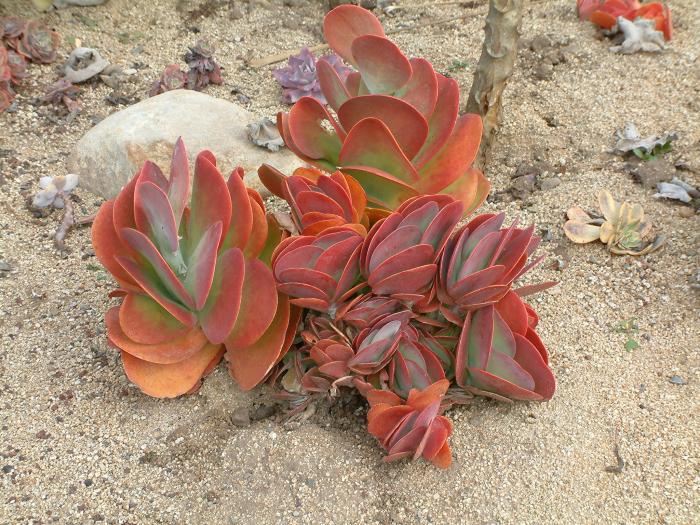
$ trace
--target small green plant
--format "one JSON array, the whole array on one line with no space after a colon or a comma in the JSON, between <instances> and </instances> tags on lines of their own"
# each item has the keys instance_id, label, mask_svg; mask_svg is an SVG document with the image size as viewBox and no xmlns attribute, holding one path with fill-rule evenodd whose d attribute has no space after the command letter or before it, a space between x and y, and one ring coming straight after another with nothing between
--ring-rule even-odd
<instances>
[{"instance_id":1,"label":"small green plant","mask_svg":"<svg viewBox=\"0 0 700 525\"><path fill-rule=\"evenodd\" d=\"M449 65L446 69L447 73L452 73L463 70L469 67L469 62L464 60L453 60L450 66Z\"/></svg>"},{"instance_id":2,"label":"small green plant","mask_svg":"<svg viewBox=\"0 0 700 525\"><path fill-rule=\"evenodd\" d=\"M662 144L657 144L651 151L647 151L642 148L636 148L632 150L635 156L645 161L653 160L660 156L664 155L672 150L672 143L673 142L669 141Z\"/></svg>"},{"instance_id":3,"label":"small green plant","mask_svg":"<svg viewBox=\"0 0 700 525\"><path fill-rule=\"evenodd\" d=\"M639 327L634 318L630 318L619 322L614 329L618 333L622 333L626 335L627 339L624 346L627 351L631 351L636 349L640 346L637 340L632 336L636 336L639 332Z\"/></svg>"}]
</instances>

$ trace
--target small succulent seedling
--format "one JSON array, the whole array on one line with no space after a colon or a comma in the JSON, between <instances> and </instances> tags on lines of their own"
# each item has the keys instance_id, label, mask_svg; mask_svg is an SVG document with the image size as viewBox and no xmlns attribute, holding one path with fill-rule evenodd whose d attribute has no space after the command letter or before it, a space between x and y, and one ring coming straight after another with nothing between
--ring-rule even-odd
<instances>
[{"instance_id":1,"label":"small succulent seedling","mask_svg":"<svg viewBox=\"0 0 700 525\"><path fill-rule=\"evenodd\" d=\"M190 47L184 58L189 68L187 75L187 89L200 90L210 84L220 85L224 82L221 76L221 66L213 59L214 48L205 41L198 41L194 46Z\"/></svg>"},{"instance_id":2,"label":"small succulent seedling","mask_svg":"<svg viewBox=\"0 0 700 525\"><path fill-rule=\"evenodd\" d=\"M639 332L639 328L637 324L635 319L625 319L627 320L620 321L615 328L616 332L625 334L627 338L624 346L627 351L633 350L639 347L639 343L634 337Z\"/></svg>"},{"instance_id":3,"label":"small succulent seedling","mask_svg":"<svg viewBox=\"0 0 700 525\"><path fill-rule=\"evenodd\" d=\"M645 218L641 205L624 202L620 203L616 202L607 190L601 190L598 195L600 208L602 215L590 214L578 207L572 207L567 212L568 221L564 224L564 232L571 241L578 243L586 243L599 240L607 245L608 250L612 253L622 255L643 255L653 252L663 245L665 238L660 235L654 235L651 222Z\"/></svg>"},{"instance_id":4,"label":"small succulent seedling","mask_svg":"<svg viewBox=\"0 0 700 525\"><path fill-rule=\"evenodd\" d=\"M78 185L79 179L78 175L74 174L69 174L64 176L62 175L41 177L39 184L41 190L34 195L32 202L32 206L36 208L45 208L50 206L60 209L64 208L65 203L64 201Z\"/></svg>"}]
</instances>

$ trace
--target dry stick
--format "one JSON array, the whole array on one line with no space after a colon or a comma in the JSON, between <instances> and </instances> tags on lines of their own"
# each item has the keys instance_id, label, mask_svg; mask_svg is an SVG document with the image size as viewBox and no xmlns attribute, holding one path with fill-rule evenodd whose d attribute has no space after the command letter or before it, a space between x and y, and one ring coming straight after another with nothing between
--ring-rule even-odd
<instances>
[{"instance_id":1,"label":"dry stick","mask_svg":"<svg viewBox=\"0 0 700 525\"><path fill-rule=\"evenodd\" d=\"M84 226L90 224L95 221L96 213L94 213L77 219L75 219L75 225L78 226Z\"/></svg>"},{"instance_id":2,"label":"dry stick","mask_svg":"<svg viewBox=\"0 0 700 525\"><path fill-rule=\"evenodd\" d=\"M293 50L291 51L287 51L261 58L251 60L248 65L255 69L282 61L299 52L297 50ZM415 29L419 29L427 27L435 26L463 19L470 15L464 14L462 15L423 24L415 24L409 27L406 27L386 32L387 35L395 34ZM325 50L329 47L328 44L319 44L308 49L313 52Z\"/></svg>"},{"instance_id":3,"label":"dry stick","mask_svg":"<svg viewBox=\"0 0 700 525\"><path fill-rule=\"evenodd\" d=\"M64 251L65 249L64 240L67 234L74 225L74 208L69 196L59 191L57 195L61 197L64 203L64 209L65 209L62 221L59 225L54 236L54 244L59 251Z\"/></svg>"}]
</instances>

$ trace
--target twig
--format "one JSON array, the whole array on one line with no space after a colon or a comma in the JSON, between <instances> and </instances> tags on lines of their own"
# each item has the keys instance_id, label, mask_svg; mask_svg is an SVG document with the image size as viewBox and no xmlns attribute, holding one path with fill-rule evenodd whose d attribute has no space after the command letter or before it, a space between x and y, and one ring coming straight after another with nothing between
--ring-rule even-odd
<instances>
[{"instance_id":1,"label":"twig","mask_svg":"<svg viewBox=\"0 0 700 525\"><path fill-rule=\"evenodd\" d=\"M54 236L54 244L59 251L64 251L65 247L64 240L66 236L75 223L74 216L74 208L69 196L59 191L57 195L61 197L64 203L64 213L63 218Z\"/></svg>"},{"instance_id":2,"label":"twig","mask_svg":"<svg viewBox=\"0 0 700 525\"><path fill-rule=\"evenodd\" d=\"M402 6L387 6L384 11L388 13L403 10L414 10L435 7L439 7L455 5L462 5L467 8L471 8L483 5L483 3L473 0L450 0L450 1L426 3L422 4Z\"/></svg>"},{"instance_id":3,"label":"twig","mask_svg":"<svg viewBox=\"0 0 700 525\"><path fill-rule=\"evenodd\" d=\"M96 213L94 213L74 220L75 226L84 226L90 224L95 221Z\"/></svg>"},{"instance_id":4,"label":"twig","mask_svg":"<svg viewBox=\"0 0 700 525\"><path fill-rule=\"evenodd\" d=\"M297 53L299 50L290 50L268 56L250 60L248 64L251 68L257 69L268 65L282 61ZM415 29L420 29L444 24L463 19L470 15L465 14L454 17L430 22L422 24L417 24L386 32L387 36ZM328 49L328 44L319 44L308 49L313 52Z\"/></svg>"}]
</instances>

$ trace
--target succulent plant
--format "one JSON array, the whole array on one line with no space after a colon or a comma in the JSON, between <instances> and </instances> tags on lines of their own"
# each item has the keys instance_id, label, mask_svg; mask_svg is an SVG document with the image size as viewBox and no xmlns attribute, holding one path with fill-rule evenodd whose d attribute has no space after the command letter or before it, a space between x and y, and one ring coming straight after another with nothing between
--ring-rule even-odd
<instances>
[{"instance_id":1,"label":"succulent plant","mask_svg":"<svg viewBox=\"0 0 700 525\"><path fill-rule=\"evenodd\" d=\"M33 20L26 23L23 31L21 40L17 41L16 50L19 54L32 61L47 64L56 60L58 46L60 42L60 36L55 32L51 30L42 22L38 20Z\"/></svg>"},{"instance_id":2,"label":"succulent plant","mask_svg":"<svg viewBox=\"0 0 700 525\"><path fill-rule=\"evenodd\" d=\"M388 453L383 460L389 462L409 457L414 460L422 457L441 468L448 468L451 464L451 451L447 441L452 432L452 425L448 419L440 414L442 401L449 386L449 381L443 379L422 390L412 389L405 403L395 394L384 390L373 390L368 393L367 398L371 408L368 414L368 431L377 438Z\"/></svg>"},{"instance_id":3,"label":"succulent plant","mask_svg":"<svg viewBox=\"0 0 700 525\"><path fill-rule=\"evenodd\" d=\"M152 84L149 94L149 96L155 96L164 92L176 89L181 89L186 87L188 79L187 74L183 72L178 64L169 64L164 70L159 79Z\"/></svg>"},{"instance_id":4,"label":"succulent plant","mask_svg":"<svg viewBox=\"0 0 700 525\"><path fill-rule=\"evenodd\" d=\"M1 81L0 83L0 113L6 110L11 105L14 98L14 94L13 94L6 85L5 87Z\"/></svg>"},{"instance_id":5,"label":"succulent plant","mask_svg":"<svg viewBox=\"0 0 700 525\"><path fill-rule=\"evenodd\" d=\"M273 76L283 88L283 102L293 104L305 95L311 97L323 104L327 104L326 99L321 89L317 73L317 62L313 54L308 48L304 47L299 54L290 57L287 66L272 71ZM336 71L341 80L345 80L350 72L349 68L345 66L339 56L335 54L331 54L318 59Z\"/></svg>"},{"instance_id":6,"label":"succulent plant","mask_svg":"<svg viewBox=\"0 0 700 525\"><path fill-rule=\"evenodd\" d=\"M174 397L192 391L226 352L230 372L242 388L249 389L259 383L284 354L292 341L299 313L284 296L277 293L272 272L261 258L279 238L279 232L270 231L260 195L244 187L241 168L236 169L226 182L216 166L216 160L210 151L203 151L196 158L191 195L188 157L182 140L178 140L174 148L169 180L154 163L148 162L116 198L102 205L93 224L92 238L96 256L119 284L119 289L111 295L124 298L120 305L109 310L106 315L107 335L110 343L119 349L127 376L147 394L158 397Z\"/></svg>"},{"instance_id":7,"label":"succulent plant","mask_svg":"<svg viewBox=\"0 0 700 525\"><path fill-rule=\"evenodd\" d=\"M607 245L608 250L612 253L622 255L645 255L654 251L661 247L666 239L662 236L654 235L651 222L645 219L644 212L641 206L637 204L630 204L626 202L618 203L607 190L601 190L598 195L599 204L602 215L590 214L578 207L572 207L567 212L568 221L564 224L564 232L571 241L578 243L588 243L599 239Z\"/></svg>"},{"instance_id":8,"label":"succulent plant","mask_svg":"<svg viewBox=\"0 0 700 525\"><path fill-rule=\"evenodd\" d=\"M366 236L349 225L350 192L338 194L345 177L340 171L328 176L306 167L287 179L267 167L260 170L262 180L274 193L286 197L300 230L314 225L313 221L304 222L305 215L331 210L336 223L283 240L273 254L272 265L279 292L289 295L291 303L314 311L306 316L309 329L301 332L302 343L287 362L283 383L292 390L297 409L316 395L332 395L340 387L354 387L372 403L372 396L389 397L394 405L411 404L412 393L454 380L462 390L455 390L442 402L445 406L475 394L505 399L547 400L553 394L554 384L545 348L535 330L538 315L519 297L547 288L554 283L532 284L513 291L513 282L539 261L527 261L539 243L532 229L502 228L504 214L479 216L453 234L453 230L462 216L462 203L447 195L425 195L407 199L395 212L375 221ZM380 438L393 459L403 446L383 434Z\"/></svg>"},{"instance_id":9,"label":"succulent plant","mask_svg":"<svg viewBox=\"0 0 700 525\"><path fill-rule=\"evenodd\" d=\"M283 240L272 255L272 266L279 291L290 296L292 304L329 314L333 318L343 306L347 305L348 298L363 286L359 272L359 258L363 237L350 227L330 228L315 236L294 236Z\"/></svg>"},{"instance_id":10,"label":"succulent plant","mask_svg":"<svg viewBox=\"0 0 700 525\"><path fill-rule=\"evenodd\" d=\"M26 69L27 63L24 57L14 51L10 50L7 53L7 61L6 63L10 71L10 80L12 84L17 85L21 82L20 81L28 76ZM3 60L0 57L0 62Z\"/></svg>"},{"instance_id":11,"label":"succulent plant","mask_svg":"<svg viewBox=\"0 0 700 525\"><path fill-rule=\"evenodd\" d=\"M286 177L270 165L263 164L258 171L261 181L272 193L286 200L290 205L292 218L299 232L303 235L314 235L332 227L347 225L362 235L366 235L370 222L366 209L367 200L363 189L355 179L338 171L328 176L313 168L298 168L291 177Z\"/></svg>"},{"instance_id":12,"label":"succulent plant","mask_svg":"<svg viewBox=\"0 0 700 525\"><path fill-rule=\"evenodd\" d=\"M44 95L41 99L43 103L58 106L63 105L71 112L77 111L79 104L75 100L75 99L80 91L80 89L67 80L62 78L47 88Z\"/></svg>"},{"instance_id":13,"label":"succulent plant","mask_svg":"<svg viewBox=\"0 0 700 525\"><path fill-rule=\"evenodd\" d=\"M0 37L12 48L16 49L19 41L25 29L27 23L23 20L17 17L2 17L0 20Z\"/></svg>"},{"instance_id":14,"label":"succulent plant","mask_svg":"<svg viewBox=\"0 0 700 525\"><path fill-rule=\"evenodd\" d=\"M463 204L446 195L426 195L409 199L388 217L376 223L370 231L362 248L360 259L360 265L362 272L374 294L388 296L412 303L430 301L434 281L438 266L438 259L454 228L462 216Z\"/></svg>"},{"instance_id":15,"label":"succulent plant","mask_svg":"<svg viewBox=\"0 0 700 525\"><path fill-rule=\"evenodd\" d=\"M456 383L462 387L481 395L489 395L498 399L506 399L538 401L551 399L555 389L555 379L548 365L548 357L540 339L534 330L536 323L529 314L529 309L515 292L510 291L496 304L470 311L465 318L456 352Z\"/></svg>"},{"instance_id":16,"label":"succulent plant","mask_svg":"<svg viewBox=\"0 0 700 525\"><path fill-rule=\"evenodd\" d=\"M589 21L606 30L613 30L618 24L618 18L622 17L630 21L634 21L640 18L653 21L656 29L662 32L666 40L672 40L672 20L670 11L667 6L658 2L651 2L642 4L637 0L577 0L577 7L580 19Z\"/></svg>"},{"instance_id":17,"label":"succulent plant","mask_svg":"<svg viewBox=\"0 0 700 525\"><path fill-rule=\"evenodd\" d=\"M324 23L324 34L331 48L357 69L344 80L330 64L320 60L317 65L321 90L337 116L337 121L320 102L310 97L302 97L287 114L278 114L278 126L287 146L302 160L328 172L339 169L355 178L363 186L372 205L392 210L409 198L420 194L441 193L450 195L463 203L465 213L470 213L484 200L490 185L481 172L470 166L478 151L482 129L481 117L473 114L459 115L459 89L456 81L435 72L430 62L419 58L409 59L386 37L378 19L368 11L358 6L342 5L327 14Z\"/></svg>"},{"instance_id":18,"label":"succulent plant","mask_svg":"<svg viewBox=\"0 0 700 525\"><path fill-rule=\"evenodd\" d=\"M60 175L51 177L49 176L41 177L39 184L41 190L34 195L32 202L32 206L36 208L44 208L50 206L60 209L64 208L64 198L68 196L77 187L79 180L78 174L69 174L64 176Z\"/></svg>"},{"instance_id":19,"label":"succulent plant","mask_svg":"<svg viewBox=\"0 0 700 525\"><path fill-rule=\"evenodd\" d=\"M528 258L534 253L541 239L533 234L534 226L524 229L516 228L516 223L505 229L501 228L505 217L505 213L479 215L457 232L447 244L440 264L439 283L437 295L441 303L441 312L447 319L460 326L465 312L498 302L511 288L514 281L541 261L542 257L528 264ZM554 285L551 281L522 288L518 291L521 295L543 290Z\"/></svg>"},{"instance_id":20,"label":"succulent plant","mask_svg":"<svg viewBox=\"0 0 700 525\"><path fill-rule=\"evenodd\" d=\"M184 58L189 68L187 75L187 88L195 90L201 90L209 84L215 84L219 85L223 83L221 76L221 66L213 59L214 48L204 41L198 41L194 46L190 47Z\"/></svg>"}]
</instances>

